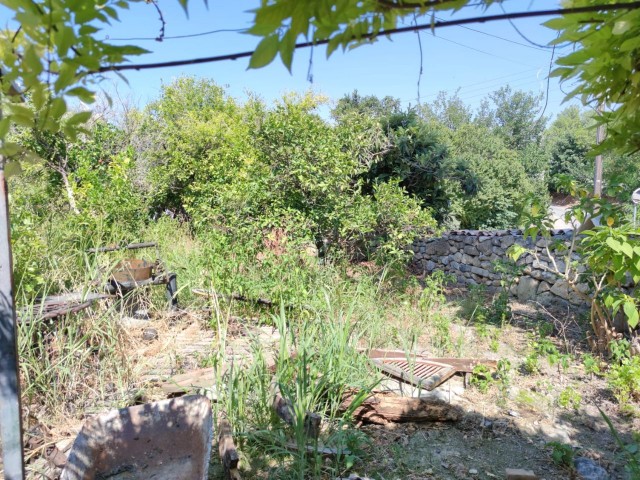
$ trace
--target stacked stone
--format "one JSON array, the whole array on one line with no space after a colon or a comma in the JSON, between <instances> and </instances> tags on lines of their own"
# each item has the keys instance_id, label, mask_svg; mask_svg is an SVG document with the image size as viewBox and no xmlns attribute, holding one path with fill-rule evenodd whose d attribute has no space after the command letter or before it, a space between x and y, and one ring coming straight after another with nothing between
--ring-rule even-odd
<instances>
[{"instance_id":1,"label":"stacked stone","mask_svg":"<svg viewBox=\"0 0 640 480\"><path fill-rule=\"evenodd\" d=\"M516 243L536 252L538 260L531 254L525 254L518 261L519 265L524 266L523 273L516 281L511 293L518 297L520 301L536 300L544 304L563 302L579 304L583 301L564 282L548 270L553 269L551 260L547 255L547 239L539 238L534 244L529 237L525 242L522 230L479 231L469 230L448 232L437 238L416 239L411 246L414 253L413 266L417 271L429 274L436 270L441 270L454 276L460 285L485 285L491 290L500 287L501 276L493 270L496 261L508 261L507 249ZM560 240L568 247L572 234L572 230L552 230L550 249ZM559 261L556 266L562 271L565 266Z\"/></svg>"}]
</instances>

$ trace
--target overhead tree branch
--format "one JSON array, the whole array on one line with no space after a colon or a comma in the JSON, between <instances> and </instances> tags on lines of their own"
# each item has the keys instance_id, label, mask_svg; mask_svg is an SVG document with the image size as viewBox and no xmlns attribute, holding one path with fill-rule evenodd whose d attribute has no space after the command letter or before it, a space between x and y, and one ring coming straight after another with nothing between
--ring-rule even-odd
<instances>
[{"instance_id":1,"label":"overhead tree branch","mask_svg":"<svg viewBox=\"0 0 640 480\"><path fill-rule=\"evenodd\" d=\"M640 8L640 1L605 5L592 5L581 7L553 9L536 11L518 12L466 18L446 21L437 21L433 23L403 27L385 30L375 33L362 35L358 40L372 40L380 36L425 30L433 30L446 27L514 19L586 13L607 11L628 10L635 10ZM142 70L209 63L251 57L255 51L245 51L236 53L207 57L141 64L125 64L105 66L88 73L93 74L113 71ZM327 38L312 41L297 43L294 49L298 49L327 44L331 39ZM434 0L434 5L443 3Z\"/></svg>"}]
</instances>

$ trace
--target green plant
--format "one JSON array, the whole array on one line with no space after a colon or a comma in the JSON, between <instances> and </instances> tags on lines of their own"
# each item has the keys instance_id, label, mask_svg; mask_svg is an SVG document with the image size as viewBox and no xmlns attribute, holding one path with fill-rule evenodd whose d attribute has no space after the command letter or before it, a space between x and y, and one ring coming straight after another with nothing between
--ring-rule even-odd
<instances>
[{"instance_id":1,"label":"green plant","mask_svg":"<svg viewBox=\"0 0 640 480\"><path fill-rule=\"evenodd\" d=\"M602 373L600 367L600 360L592 355L590 354L583 354L582 359L583 365L586 373L590 375L599 375Z\"/></svg>"},{"instance_id":2,"label":"green plant","mask_svg":"<svg viewBox=\"0 0 640 480\"><path fill-rule=\"evenodd\" d=\"M633 411L632 401L640 399L640 357L634 356L630 359L628 359L619 364L612 364L607 372L605 376L609 385L622 407Z\"/></svg>"},{"instance_id":3,"label":"green plant","mask_svg":"<svg viewBox=\"0 0 640 480\"><path fill-rule=\"evenodd\" d=\"M452 275L445 274L442 270L435 270L432 274L425 277L424 283L424 287L420 294L418 304L421 310L425 315L429 316L446 301L445 293L445 287L448 283L452 283L454 279Z\"/></svg>"},{"instance_id":4,"label":"green plant","mask_svg":"<svg viewBox=\"0 0 640 480\"><path fill-rule=\"evenodd\" d=\"M494 380L488 367L484 365L477 365L473 370L471 379L470 383L476 387L482 393L487 393Z\"/></svg>"},{"instance_id":5,"label":"green plant","mask_svg":"<svg viewBox=\"0 0 640 480\"><path fill-rule=\"evenodd\" d=\"M622 457L625 462L625 469L634 479L640 477L640 435L636 432L632 433L632 442L624 442L608 416L598 407L599 411L609 428L614 438L614 439L621 451L619 455Z\"/></svg>"},{"instance_id":6,"label":"green plant","mask_svg":"<svg viewBox=\"0 0 640 480\"><path fill-rule=\"evenodd\" d=\"M573 387L569 386L564 389L560 393L557 400L559 407L566 409L571 408L578 411L582 401L582 397Z\"/></svg>"},{"instance_id":7,"label":"green plant","mask_svg":"<svg viewBox=\"0 0 640 480\"><path fill-rule=\"evenodd\" d=\"M561 466L570 470L574 470L573 462L575 455L572 445L565 444L558 442L550 442L546 444L553 449L551 455L553 460L557 465Z\"/></svg>"},{"instance_id":8,"label":"green plant","mask_svg":"<svg viewBox=\"0 0 640 480\"><path fill-rule=\"evenodd\" d=\"M540 371L539 360L539 356L537 352L530 352L525 358L524 362L523 362L522 366L525 372L529 374L535 374Z\"/></svg>"}]
</instances>

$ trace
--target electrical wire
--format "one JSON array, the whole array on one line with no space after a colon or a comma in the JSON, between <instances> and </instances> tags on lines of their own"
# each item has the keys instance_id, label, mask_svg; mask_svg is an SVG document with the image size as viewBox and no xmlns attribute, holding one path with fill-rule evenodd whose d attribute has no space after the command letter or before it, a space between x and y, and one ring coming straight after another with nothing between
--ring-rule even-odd
<instances>
[{"instance_id":1,"label":"electrical wire","mask_svg":"<svg viewBox=\"0 0 640 480\"><path fill-rule=\"evenodd\" d=\"M188 34L172 36L166 36L162 37L162 41L166 40L170 40L191 38L227 32L236 33L244 32L248 29L244 28L237 28L235 29L220 29L208 31L201 32L192 34ZM113 41L159 41L157 37L141 37L119 38L111 38L107 36L104 40Z\"/></svg>"},{"instance_id":2,"label":"electrical wire","mask_svg":"<svg viewBox=\"0 0 640 480\"><path fill-rule=\"evenodd\" d=\"M532 67L533 65L522 62L505 57L488 52L453 40L438 35L433 37L439 39L471 50L496 58L513 63L525 66L529 66Z\"/></svg>"},{"instance_id":3,"label":"electrical wire","mask_svg":"<svg viewBox=\"0 0 640 480\"><path fill-rule=\"evenodd\" d=\"M540 48L536 46L515 41L515 40L510 39L493 34L476 29L467 26L461 25L458 27L467 30L487 36L501 40L510 43L532 49L540 51L547 51L546 49ZM435 17L436 19L441 20L441 18Z\"/></svg>"}]
</instances>

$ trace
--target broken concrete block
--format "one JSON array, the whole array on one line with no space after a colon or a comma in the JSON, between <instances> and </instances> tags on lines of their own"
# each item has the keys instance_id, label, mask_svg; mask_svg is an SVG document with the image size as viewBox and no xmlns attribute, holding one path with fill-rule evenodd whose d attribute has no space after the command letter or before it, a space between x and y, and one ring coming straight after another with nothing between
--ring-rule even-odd
<instances>
[{"instance_id":1,"label":"broken concrete block","mask_svg":"<svg viewBox=\"0 0 640 480\"><path fill-rule=\"evenodd\" d=\"M92 480L98 478L107 478L115 480L172 479L184 479L203 480L207 478L213 430L210 400L204 396L193 395L111 411L91 418L86 421L71 450L60 480Z\"/></svg>"},{"instance_id":2,"label":"broken concrete block","mask_svg":"<svg viewBox=\"0 0 640 480\"><path fill-rule=\"evenodd\" d=\"M506 472L506 480L538 480L539 478L533 471L521 469L515 469L507 468L505 474Z\"/></svg>"}]
</instances>

